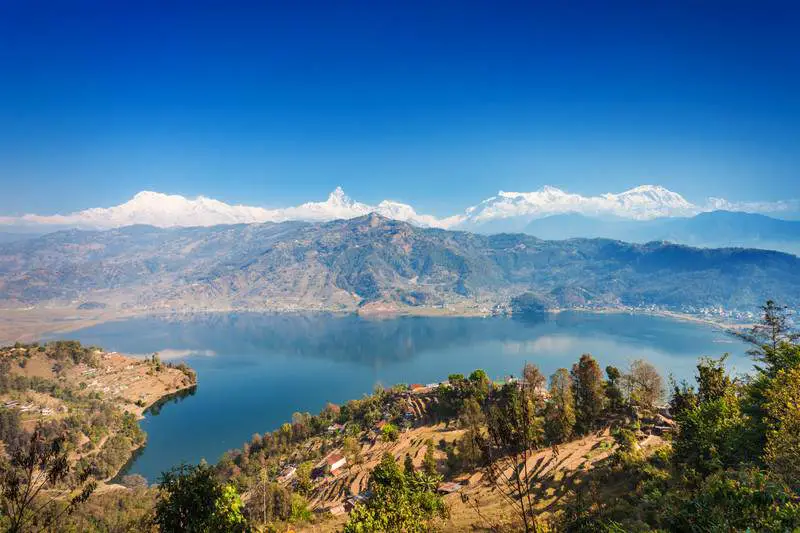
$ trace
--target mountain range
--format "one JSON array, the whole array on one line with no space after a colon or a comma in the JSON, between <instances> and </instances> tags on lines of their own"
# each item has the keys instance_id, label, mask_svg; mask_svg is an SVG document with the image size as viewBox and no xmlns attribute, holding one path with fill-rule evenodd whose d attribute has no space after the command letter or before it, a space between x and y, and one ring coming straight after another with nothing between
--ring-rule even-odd
<instances>
[{"instance_id":1,"label":"mountain range","mask_svg":"<svg viewBox=\"0 0 800 533\"><path fill-rule=\"evenodd\" d=\"M709 198L704 205L693 204L677 193L660 186L644 185L622 192L590 196L569 193L548 185L534 192L500 192L458 214L443 218L418 213L411 205L388 200L372 205L354 201L337 187L325 201L304 203L293 207L271 209L244 205L232 205L202 196L194 199L147 191L140 192L127 202L108 208L94 208L63 215L24 215L17 217L0 217L0 243L66 228L107 229L140 224L166 228L267 222L304 221L316 222L355 218L371 213L423 227L464 230L481 233L524 232L543 238L603 237L638 242L661 240L700 246L748 246L774 249L797 253L800 249L800 222L773 218L755 212L777 214L790 218L800 213L800 205L797 201L733 203L717 198Z\"/></svg>"},{"instance_id":2,"label":"mountain range","mask_svg":"<svg viewBox=\"0 0 800 533\"><path fill-rule=\"evenodd\" d=\"M600 218L574 214L556 215L534 220L527 224L522 231L544 239L595 238L608 238L640 243L655 241L665 241L703 247L756 247L783 251L800 255L800 221L777 219L758 214L724 211L711 211L691 217L679 218L662 218L645 221L635 221L619 218Z\"/></svg>"},{"instance_id":3,"label":"mountain range","mask_svg":"<svg viewBox=\"0 0 800 533\"><path fill-rule=\"evenodd\" d=\"M452 307L479 310L507 304L515 297L528 292L554 308L588 307L649 306L688 311L712 307L753 312L768 297L796 307L800 302L800 258L786 253L748 249L701 249L661 242L634 244L605 239L577 239L549 241L523 234L483 234L420 227L374 214L322 223L296 222L220 225L211 227L165 228L138 225L103 231L68 230L0 245L0 306L8 308L33 305L72 308L97 305L140 311L225 309L302 310L316 309L350 311L384 306L412 308Z\"/></svg>"}]
</instances>

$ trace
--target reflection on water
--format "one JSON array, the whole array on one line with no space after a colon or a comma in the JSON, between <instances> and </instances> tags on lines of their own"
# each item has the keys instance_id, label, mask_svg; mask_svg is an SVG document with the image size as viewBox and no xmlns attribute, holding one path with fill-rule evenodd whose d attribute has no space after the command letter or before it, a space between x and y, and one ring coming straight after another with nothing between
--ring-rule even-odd
<instances>
[{"instance_id":1,"label":"reflection on water","mask_svg":"<svg viewBox=\"0 0 800 533\"><path fill-rule=\"evenodd\" d=\"M120 351L127 353L149 354L158 352L163 359L186 359L201 355L210 356L235 352L240 355L263 355L265 351L304 357L323 358L369 365L403 362L423 352L501 339L506 343L538 341L531 349L569 349L568 340L583 336L607 336L626 340L633 344L645 345L657 339L658 345L676 351L687 351L693 349L696 335L664 335L665 331L674 331L677 323L652 317L622 314L561 313L522 319L494 318L443 318L405 317L394 319L365 319L352 315L277 315L251 313L209 314L172 319L146 318L105 324L81 331L80 335L107 348L110 342ZM682 324L687 331L700 326ZM720 334L716 342L731 340ZM548 348L547 342L559 343Z\"/></svg>"},{"instance_id":2,"label":"reflection on water","mask_svg":"<svg viewBox=\"0 0 800 533\"><path fill-rule=\"evenodd\" d=\"M453 372L467 373L481 367L494 379L520 371L525 362L534 362L548 375L560 367L568 368L583 353L593 353L604 367L609 364L624 367L633 359L647 358L666 374L692 378L697 357L732 352L728 362L738 372L747 371L751 365L742 342L716 329L653 317L622 314L561 313L522 320L503 318L434 318L412 317L372 320L350 315L281 315L233 313L201 315L178 319L146 318L104 324L76 332L76 339L125 353L146 354L166 351L173 360L184 360L197 371L199 387L187 401L159 405L142 423L149 436L147 446L128 470L154 480L161 471L181 461L216 460L225 450L239 446L254 433L273 430L297 411L318 412L328 400L339 403L368 393L378 381L384 384L440 381Z\"/></svg>"},{"instance_id":3,"label":"reflection on water","mask_svg":"<svg viewBox=\"0 0 800 533\"><path fill-rule=\"evenodd\" d=\"M178 403L188 397L196 395L197 385L192 386L178 391L165 396L160 399L147 408L144 412L145 416L155 416L159 414L164 406L170 403Z\"/></svg>"}]
</instances>

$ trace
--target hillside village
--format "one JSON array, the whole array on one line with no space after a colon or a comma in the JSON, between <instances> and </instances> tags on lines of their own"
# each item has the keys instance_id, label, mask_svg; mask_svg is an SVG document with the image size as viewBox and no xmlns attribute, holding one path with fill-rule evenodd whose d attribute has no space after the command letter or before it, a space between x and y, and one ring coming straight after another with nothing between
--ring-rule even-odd
<instances>
[{"instance_id":1,"label":"hillside village","mask_svg":"<svg viewBox=\"0 0 800 533\"><path fill-rule=\"evenodd\" d=\"M152 358L138 359L69 341L55 341L44 344L18 344L0 349L0 404L12 422L2 440L13 442L17 440L16 432L39 430L51 435L67 435L71 459L78 463L98 462L101 479L110 480L130 457L134 450L144 444L146 436L137 423L146 409L165 397L193 387L197 381L194 372L184 365L176 366L161 362L156 354Z\"/></svg>"},{"instance_id":2,"label":"hillside village","mask_svg":"<svg viewBox=\"0 0 800 533\"><path fill-rule=\"evenodd\" d=\"M275 480L289 491L306 491L308 507L315 517L308 525L297 524L298 531L341 531L354 507L371 499L370 475L388 453L400 464L409 461L417 471L426 468L426 462L432 463L439 478L435 489L442 497L449 511L449 519L438 527L451 531L484 527L486 522L514 527L515 519L509 515L509 506L486 468L453 473L452 452L467 431L458 421L442 415L441 397L454 387L448 380L440 383L414 384L389 390L384 400L391 407L384 410L378 420L365 430L355 422L334 422L320 429L320 434L302 441L288 457L318 457L311 463L307 482L298 480L299 463L288 458L277 465ZM536 510L547 514L564 494L577 489L584 480L586 472L609 457L620 448L611 431L623 421L612 417L589 434L554 448L548 447L532 452L525 464L535 476L534 491L538 493ZM665 406L651 416L638 417L637 445L646 455L661 448L675 426ZM511 376L493 387L514 387L521 391L527 386L521 379ZM258 512L258 487L243 494L243 500ZM544 402L550 397L547 388L537 384L533 393ZM328 410L338 412L341 407L329 405ZM480 511L476 513L475 503L480 501ZM234 463L242 455L234 455Z\"/></svg>"}]
</instances>

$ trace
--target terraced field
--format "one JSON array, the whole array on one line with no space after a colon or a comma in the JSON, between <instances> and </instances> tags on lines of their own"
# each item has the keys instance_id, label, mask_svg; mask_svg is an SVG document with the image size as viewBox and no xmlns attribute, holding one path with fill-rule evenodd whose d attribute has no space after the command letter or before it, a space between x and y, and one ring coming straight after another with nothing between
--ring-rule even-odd
<instances>
[{"instance_id":1,"label":"terraced field","mask_svg":"<svg viewBox=\"0 0 800 533\"><path fill-rule=\"evenodd\" d=\"M461 434L461 430L447 428L441 424L435 424L433 412L437 399L432 393L410 393L405 400L412 425L411 429L401 433L397 441L387 442L377 438L362 439L361 448L362 463L356 464L349 464L338 472L336 476L323 478L315 486L310 499L311 507L317 510L331 509L345 502L348 497L354 496L366 490L370 472L380 461L384 453L389 452L402 464L406 454L410 454L416 466L420 467L427 448L424 442L430 438L437 444L442 438L449 442L455 439ZM440 460L444 460L444 454L437 450Z\"/></svg>"},{"instance_id":2,"label":"terraced field","mask_svg":"<svg viewBox=\"0 0 800 533\"><path fill-rule=\"evenodd\" d=\"M560 446L556 450L548 448L533 452L528 457L526 466L536 480L531 487L533 501L540 512L554 511L567 495L585 481L585 475L591 468L611 455L615 449L614 439L607 428L596 433ZM416 468L421 466L427 448L425 442L431 438L437 445L441 439L451 443L462 434L463 430L438 423L427 425L419 423L402 433L396 442L371 441L363 443L361 450L363 462L343 469L338 476L321 480L314 490L311 503L315 510L337 509L347 498L366 491L370 472L378 463L385 452L390 452L400 463L409 453ZM450 479L464 486L460 491L443 496L450 509L450 519L440 527L444 531L489 531L492 524L514 528L514 513L510 503L495 484L490 483L486 471L481 470ZM317 532L338 531L347 520L347 513L341 513L322 523L311 525L300 531ZM430 418L431 399L425 395L412 395L408 404L418 407L416 423ZM642 433L638 444L646 451L665 444L661 437ZM435 452L441 472L445 472L445 454L437 448ZM504 464L506 476L510 476L513 464Z\"/></svg>"}]
</instances>

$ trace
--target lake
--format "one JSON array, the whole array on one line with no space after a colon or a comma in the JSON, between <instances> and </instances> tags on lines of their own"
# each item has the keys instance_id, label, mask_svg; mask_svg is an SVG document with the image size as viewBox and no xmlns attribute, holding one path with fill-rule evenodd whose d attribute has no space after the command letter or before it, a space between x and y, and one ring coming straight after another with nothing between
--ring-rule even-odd
<instances>
[{"instance_id":1,"label":"lake","mask_svg":"<svg viewBox=\"0 0 800 533\"><path fill-rule=\"evenodd\" d=\"M114 351L143 356L158 352L163 360L185 361L198 372L198 387L192 395L166 403L157 414L148 414L141 424L148 434L148 444L126 469L155 482L161 472L183 461L196 463L203 458L213 463L228 449L239 447L255 433L274 430L298 411L319 412L328 401L340 403L372 391L376 384L437 382L456 372L465 374L482 367L494 380L519 373L526 361L537 364L547 376L560 367L568 368L584 353L592 353L603 367L611 364L623 369L634 359L649 359L665 376L692 379L698 356L716 356L730 352L729 365L736 373L748 372L752 365L743 342L718 329L694 323L640 315L567 312L535 319L406 317L387 319L366 319L353 315L278 315L242 313L197 315L186 318L143 318L107 323L74 332L70 337Z\"/></svg>"}]
</instances>

